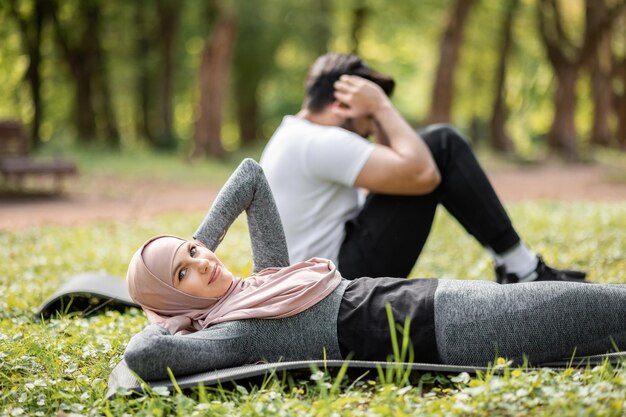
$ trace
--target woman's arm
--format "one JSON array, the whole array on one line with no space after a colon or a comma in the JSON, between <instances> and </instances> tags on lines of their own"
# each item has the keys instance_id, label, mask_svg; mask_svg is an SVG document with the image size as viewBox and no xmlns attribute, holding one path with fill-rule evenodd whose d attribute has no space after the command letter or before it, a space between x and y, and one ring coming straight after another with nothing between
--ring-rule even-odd
<instances>
[{"instance_id":1,"label":"woman's arm","mask_svg":"<svg viewBox=\"0 0 626 417\"><path fill-rule=\"evenodd\" d=\"M149 325L131 339L124 353L124 358L128 367L144 380L152 381L168 378L167 368L170 368L175 376L179 376L242 365L251 361L246 354L245 334L234 331L232 326L216 326L184 336L178 335L172 335L164 328L158 325Z\"/></svg>"},{"instance_id":2,"label":"woman's arm","mask_svg":"<svg viewBox=\"0 0 626 417\"><path fill-rule=\"evenodd\" d=\"M291 361L295 360L342 359L337 340L337 311L347 280L330 295L312 307L294 316L280 319L254 319L224 322L188 335L172 335L164 328L158 325L149 325L131 339L124 354L124 358L128 366L142 378L151 381L168 378L167 368L170 368L175 376L180 376L262 362Z\"/></svg>"},{"instance_id":3,"label":"woman's arm","mask_svg":"<svg viewBox=\"0 0 626 417\"><path fill-rule=\"evenodd\" d=\"M289 258L286 242L282 225L271 190L262 169L254 160L246 158L239 166L231 176L219 193L214 203L201 224L194 234L194 238L199 240L212 250L216 249L230 226L242 211L246 210L253 255L254 273L268 267L280 267L289 265Z\"/></svg>"}]
</instances>

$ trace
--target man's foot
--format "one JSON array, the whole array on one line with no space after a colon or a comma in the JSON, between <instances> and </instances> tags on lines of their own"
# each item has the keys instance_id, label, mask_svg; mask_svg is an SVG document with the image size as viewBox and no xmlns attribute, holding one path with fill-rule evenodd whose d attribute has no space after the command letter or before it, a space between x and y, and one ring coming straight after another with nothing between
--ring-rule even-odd
<instances>
[{"instance_id":1,"label":"man's foot","mask_svg":"<svg viewBox=\"0 0 626 417\"><path fill-rule=\"evenodd\" d=\"M496 281L501 284L509 284L525 282L542 281L558 281L581 282L585 282L586 273L581 271L563 270L552 268L545 264L542 258L538 256L538 263L535 270L529 274L521 278L514 274L506 272L506 267L502 265L495 267Z\"/></svg>"}]
</instances>

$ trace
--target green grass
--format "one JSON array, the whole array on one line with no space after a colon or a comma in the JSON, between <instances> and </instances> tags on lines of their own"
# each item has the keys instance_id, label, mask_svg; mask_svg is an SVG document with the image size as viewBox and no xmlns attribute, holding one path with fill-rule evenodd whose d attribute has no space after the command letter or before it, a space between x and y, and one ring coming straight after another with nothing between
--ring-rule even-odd
<instances>
[{"instance_id":1,"label":"green grass","mask_svg":"<svg viewBox=\"0 0 626 417\"><path fill-rule=\"evenodd\" d=\"M357 382L339 381L324 373L312 372L312 378L285 382L269 381L262 386L202 390L190 396L160 391L137 397L121 395L110 401L104 400L108 375L121 356L128 339L147 323L142 313L136 310L126 314L112 312L89 318L63 316L41 323L32 321L32 314L40 303L69 276L82 271L103 271L124 277L127 261L140 243L153 234L167 232L188 237L205 213L180 214L174 213L139 222L111 221L69 228L52 226L0 233L0 416L37 415L56 415L59 410L77 415L255 415L351 416L442 415L456 416L523 415L561 416L574 415L625 415L626 369L607 366L562 372L509 370L500 376L490 374L471 378L467 375L418 375L411 385L397 386L389 381L379 381L374 372ZM510 205L509 210L525 240L553 265L585 268L594 282L626 282L626 203L558 203L545 201ZM430 240L412 276L431 276L494 279L489 258L448 216L440 213ZM245 223L240 219L217 252L236 273L244 275L250 271L249 245Z\"/></svg>"}]
</instances>

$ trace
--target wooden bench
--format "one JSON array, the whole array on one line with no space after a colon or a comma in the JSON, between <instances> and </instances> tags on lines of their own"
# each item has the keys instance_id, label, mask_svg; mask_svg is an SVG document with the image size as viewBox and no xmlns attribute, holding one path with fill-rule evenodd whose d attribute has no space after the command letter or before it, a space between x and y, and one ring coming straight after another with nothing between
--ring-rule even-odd
<instances>
[{"instance_id":1,"label":"wooden bench","mask_svg":"<svg viewBox=\"0 0 626 417\"><path fill-rule=\"evenodd\" d=\"M34 160L29 155L29 150L28 141L23 126L20 122L12 120L0 121L0 171L6 183L13 182L17 188L21 189L23 185L23 178L28 175L53 175L55 179L56 191L62 191L62 179L67 175L73 175L77 174L77 167L73 162L60 159L44 160Z\"/></svg>"}]
</instances>

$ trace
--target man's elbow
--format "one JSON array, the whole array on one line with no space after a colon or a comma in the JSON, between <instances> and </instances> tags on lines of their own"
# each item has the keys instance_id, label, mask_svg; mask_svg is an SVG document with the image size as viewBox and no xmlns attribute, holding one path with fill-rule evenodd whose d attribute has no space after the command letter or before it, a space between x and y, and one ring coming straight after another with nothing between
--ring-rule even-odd
<instances>
[{"instance_id":1,"label":"man's elbow","mask_svg":"<svg viewBox=\"0 0 626 417\"><path fill-rule=\"evenodd\" d=\"M428 169L421 172L417 180L420 194L427 194L432 192L438 187L441 182L441 176L437 166L433 166Z\"/></svg>"},{"instance_id":2,"label":"man's elbow","mask_svg":"<svg viewBox=\"0 0 626 417\"><path fill-rule=\"evenodd\" d=\"M435 165L431 170L429 177L430 177L430 181L431 191L433 191L440 185L441 181L441 175L437 167Z\"/></svg>"}]
</instances>

